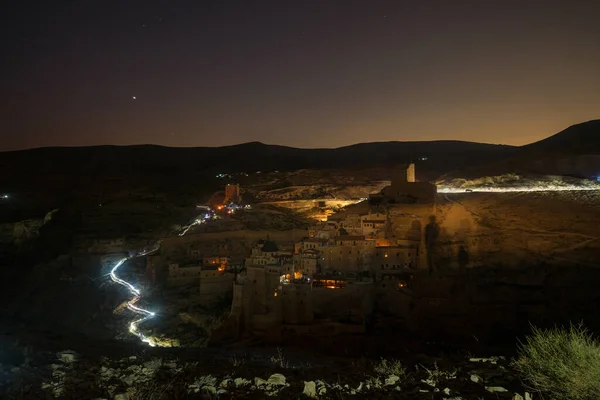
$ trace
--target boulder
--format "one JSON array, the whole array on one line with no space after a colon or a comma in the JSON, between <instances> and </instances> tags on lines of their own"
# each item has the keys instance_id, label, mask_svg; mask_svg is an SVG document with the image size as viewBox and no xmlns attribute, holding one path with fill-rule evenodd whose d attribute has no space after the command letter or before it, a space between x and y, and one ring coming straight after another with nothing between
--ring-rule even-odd
<instances>
[{"instance_id":1,"label":"boulder","mask_svg":"<svg viewBox=\"0 0 600 400\"><path fill-rule=\"evenodd\" d=\"M215 394L217 393L217 389L213 386L204 386L202 389L203 391L211 394Z\"/></svg>"},{"instance_id":2,"label":"boulder","mask_svg":"<svg viewBox=\"0 0 600 400\"><path fill-rule=\"evenodd\" d=\"M121 378L122 381L129 386L132 386L135 381L136 381L135 376L136 375L128 375L126 376Z\"/></svg>"},{"instance_id":3,"label":"boulder","mask_svg":"<svg viewBox=\"0 0 600 400\"><path fill-rule=\"evenodd\" d=\"M318 380L316 381L317 393L320 395L322 395L326 394L327 391L326 384L324 381Z\"/></svg>"},{"instance_id":4,"label":"boulder","mask_svg":"<svg viewBox=\"0 0 600 400\"><path fill-rule=\"evenodd\" d=\"M225 379L220 383L219 387L224 388L226 388L229 384L232 381L229 379Z\"/></svg>"},{"instance_id":5,"label":"boulder","mask_svg":"<svg viewBox=\"0 0 600 400\"><path fill-rule=\"evenodd\" d=\"M281 374L277 373L275 374L274 374L269 377L267 382L272 385L286 386L286 377Z\"/></svg>"},{"instance_id":6,"label":"boulder","mask_svg":"<svg viewBox=\"0 0 600 400\"><path fill-rule=\"evenodd\" d=\"M310 398L317 398L316 383L313 381L305 381L304 383L304 387L303 394Z\"/></svg>"},{"instance_id":7,"label":"boulder","mask_svg":"<svg viewBox=\"0 0 600 400\"><path fill-rule=\"evenodd\" d=\"M251 383L250 381L243 378L235 378L234 381L235 386L238 387L246 386Z\"/></svg>"},{"instance_id":8,"label":"boulder","mask_svg":"<svg viewBox=\"0 0 600 400\"><path fill-rule=\"evenodd\" d=\"M506 388L498 386L486 386L485 389L492 393L507 392L509 391Z\"/></svg>"},{"instance_id":9,"label":"boulder","mask_svg":"<svg viewBox=\"0 0 600 400\"><path fill-rule=\"evenodd\" d=\"M72 351L68 350L57 354L59 360L63 362L64 363L68 364L72 363L76 361L76 353Z\"/></svg>"},{"instance_id":10,"label":"boulder","mask_svg":"<svg viewBox=\"0 0 600 400\"><path fill-rule=\"evenodd\" d=\"M385 379L385 386L389 386L394 385L401 379L398 376L394 375L390 375L389 377Z\"/></svg>"},{"instance_id":11,"label":"boulder","mask_svg":"<svg viewBox=\"0 0 600 400\"><path fill-rule=\"evenodd\" d=\"M255 376L254 383L257 388L264 386L268 384L268 382L260 378L256 377Z\"/></svg>"}]
</instances>

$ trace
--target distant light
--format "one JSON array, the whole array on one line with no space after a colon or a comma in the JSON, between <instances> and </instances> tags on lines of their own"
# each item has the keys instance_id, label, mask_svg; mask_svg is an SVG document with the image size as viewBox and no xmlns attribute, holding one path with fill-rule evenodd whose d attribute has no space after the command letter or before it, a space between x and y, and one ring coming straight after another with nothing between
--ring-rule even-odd
<instances>
[{"instance_id":1,"label":"distant light","mask_svg":"<svg viewBox=\"0 0 600 400\"><path fill-rule=\"evenodd\" d=\"M135 100L137 99L136 96L133 96L132 99Z\"/></svg>"},{"instance_id":2,"label":"distant light","mask_svg":"<svg viewBox=\"0 0 600 400\"><path fill-rule=\"evenodd\" d=\"M8 199L9 197L10 196L6 194L2 196L4 199Z\"/></svg>"}]
</instances>

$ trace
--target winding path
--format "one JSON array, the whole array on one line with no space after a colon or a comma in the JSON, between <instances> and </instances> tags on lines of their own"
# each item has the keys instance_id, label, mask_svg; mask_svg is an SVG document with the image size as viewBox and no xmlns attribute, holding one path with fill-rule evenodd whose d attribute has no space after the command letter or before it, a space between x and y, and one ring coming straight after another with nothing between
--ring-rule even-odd
<instances>
[{"instance_id":1,"label":"winding path","mask_svg":"<svg viewBox=\"0 0 600 400\"><path fill-rule=\"evenodd\" d=\"M160 240L155 243L152 249L140 252L139 254L121 259L114 266L109 274L111 279L115 282L128 289L130 293L134 296L127 304L127 308L142 317L129 323L129 332L137 337L143 342L155 348L156 344L152 337L149 337L140 332L138 328L140 324L156 316L156 313L136 306L135 304L141 297L141 290L130 283L118 277L117 274L118 269L127 261L138 257L142 257L152 253L158 250L160 246ZM193 226L204 223L208 217L208 213L203 216L182 229L184 230L178 236L184 236Z\"/></svg>"}]
</instances>

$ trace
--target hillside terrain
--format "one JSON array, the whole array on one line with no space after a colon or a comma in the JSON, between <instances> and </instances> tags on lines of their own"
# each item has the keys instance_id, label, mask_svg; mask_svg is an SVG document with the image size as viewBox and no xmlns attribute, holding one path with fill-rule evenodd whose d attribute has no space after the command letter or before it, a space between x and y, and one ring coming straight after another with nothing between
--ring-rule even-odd
<instances>
[{"instance_id":1,"label":"hillside terrain","mask_svg":"<svg viewBox=\"0 0 600 400\"><path fill-rule=\"evenodd\" d=\"M514 147L508 146L456 141L433 141L429 142L391 142L365 143L331 149L303 149L252 142L238 145L219 147L173 148L151 145L56 148L44 148L0 153L0 170L20 176L34 176L43 171L45 175L66 174L84 175L88 177L107 176L142 176L152 174L186 174L204 172L245 172L281 170L286 171L308 168L316 169L383 166L396 164L419 158L429 158L430 170L443 172L503 157L512 153Z\"/></svg>"},{"instance_id":2,"label":"hillside terrain","mask_svg":"<svg viewBox=\"0 0 600 400\"><path fill-rule=\"evenodd\" d=\"M540 141L516 148L503 159L490 160L488 163L457 169L443 178L466 178L471 179L486 176L495 176L513 173L520 174L565 175L587 178L596 179L600 176L600 120L594 120L570 126L558 133Z\"/></svg>"},{"instance_id":3,"label":"hillside terrain","mask_svg":"<svg viewBox=\"0 0 600 400\"><path fill-rule=\"evenodd\" d=\"M257 142L214 148L172 148L150 145L128 146L106 146L63 148L44 148L0 153L0 194L10 194L10 200L0 202L0 222L15 222L33 218L41 218L53 209L95 207L99 204L111 201L114 197L121 198L135 194L166 198L169 202L193 204L197 201L206 201L206 197L227 183L216 175L237 173L233 180L242 184L265 183L261 173L278 171L287 172L308 169L318 170L343 169L348 178L357 169L381 168L386 169L413 159L427 158L419 168L419 179L431 179L458 168L462 168L505 157L513 151L513 147L457 141L436 141L432 142L404 142L366 143L334 149L303 149L262 144ZM287 180L299 180L301 172L275 182L279 189L292 186Z\"/></svg>"}]
</instances>

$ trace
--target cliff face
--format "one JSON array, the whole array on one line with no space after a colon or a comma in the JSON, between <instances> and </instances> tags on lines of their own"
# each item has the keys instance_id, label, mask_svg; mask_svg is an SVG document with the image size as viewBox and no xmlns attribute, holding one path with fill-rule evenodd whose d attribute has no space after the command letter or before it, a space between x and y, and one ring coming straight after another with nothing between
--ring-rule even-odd
<instances>
[{"instance_id":1,"label":"cliff face","mask_svg":"<svg viewBox=\"0 0 600 400\"><path fill-rule=\"evenodd\" d=\"M8 245L11 244L18 245L28 240L34 239L39 236L39 231L46 221L38 219L29 219L27 220L20 221L13 223L8 223L0 224L0 244Z\"/></svg>"}]
</instances>

